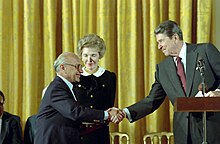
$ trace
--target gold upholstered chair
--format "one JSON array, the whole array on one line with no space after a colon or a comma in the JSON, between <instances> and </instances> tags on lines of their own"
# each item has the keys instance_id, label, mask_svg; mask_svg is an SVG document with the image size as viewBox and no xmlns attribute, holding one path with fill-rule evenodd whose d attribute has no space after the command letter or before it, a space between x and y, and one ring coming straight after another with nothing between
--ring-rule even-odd
<instances>
[{"instance_id":1,"label":"gold upholstered chair","mask_svg":"<svg viewBox=\"0 0 220 144\"><path fill-rule=\"evenodd\" d=\"M143 138L144 144L174 144L174 140L173 133L171 132L154 132L156 133L151 133L145 134Z\"/></svg>"},{"instance_id":2,"label":"gold upholstered chair","mask_svg":"<svg viewBox=\"0 0 220 144\"><path fill-rule=\"evenodd\" d=\"M110 132L110 134L111 144L130 144L130 139L128 134L124 132Z\"/></svg>"}]
</instances>

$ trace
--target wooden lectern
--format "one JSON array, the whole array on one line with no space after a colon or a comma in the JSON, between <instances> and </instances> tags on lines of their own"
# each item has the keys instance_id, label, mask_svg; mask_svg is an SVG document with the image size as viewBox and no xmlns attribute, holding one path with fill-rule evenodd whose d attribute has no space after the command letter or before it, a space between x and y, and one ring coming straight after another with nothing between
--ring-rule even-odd
<instances>
[{"instance_id":1,"label":"wooden lectern","mask_svg":"<svg viewBox=\"0 0 220 144\"><path fill-rule=\"evenodd\" d=\"M220 112L220 97L180 97L176 99L174 106L174 110L178 112Z\"/></svg>"},{"instance_id":2,"label":"wooden lectern","mask_svg":"<svg viewBox=\"0 0 220 144\"><path fill-rule=\"evenodd\" d=\"M203 144L207 144L206 139L206 112L219 112L220 110L220 97L180 97L178 98L177 98L174 104L174 110L177 112L203 112Z\"/></svg>"}]
</instances>

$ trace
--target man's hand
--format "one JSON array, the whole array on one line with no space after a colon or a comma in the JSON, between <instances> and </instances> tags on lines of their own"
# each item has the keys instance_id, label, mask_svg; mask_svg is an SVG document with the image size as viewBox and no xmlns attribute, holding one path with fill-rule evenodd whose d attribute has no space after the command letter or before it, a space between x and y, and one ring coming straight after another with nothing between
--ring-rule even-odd
<instances>
[{"instance_id":1,"label":"man's hand","mask_svg":"<svg viewBox=\"0 0 220 144\"><path fill-rule=\"evenodd\" d=\"M206 93L205 97L219 97L220 95L220 91L208 91L210 92Z\"/></svg>"},{"instance_id":2,"label":"man's hand","mask_svg":"<svg viewBox=\"0 0 220 144\"><path fill-rule=\"evenodd\" d=\"M123 120L123 118L127 117L126 116L126 113L124 111L114 107L110 108L106 111L109 113L109 121L113 122L113 123L117 124Z\"/></svg>"}]
</instances>

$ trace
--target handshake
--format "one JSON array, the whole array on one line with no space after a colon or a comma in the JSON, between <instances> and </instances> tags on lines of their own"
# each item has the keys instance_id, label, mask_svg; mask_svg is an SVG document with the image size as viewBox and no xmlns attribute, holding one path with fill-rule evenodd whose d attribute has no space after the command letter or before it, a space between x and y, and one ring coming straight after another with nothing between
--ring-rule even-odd
<instances>
[{"instance_id":1,"label":"handshake","mask_svg":"<svg viewBox=\"0 0 220 144\"><path fill-rule=\"evenodd\" d=\"M109 115L108 120L109 122L113 122L113 123L117 124L123 120L126 116L125 110L124 112L123 110L113 107L111 109L110 107L107 111Z\"/></svg>"}]
</instances>

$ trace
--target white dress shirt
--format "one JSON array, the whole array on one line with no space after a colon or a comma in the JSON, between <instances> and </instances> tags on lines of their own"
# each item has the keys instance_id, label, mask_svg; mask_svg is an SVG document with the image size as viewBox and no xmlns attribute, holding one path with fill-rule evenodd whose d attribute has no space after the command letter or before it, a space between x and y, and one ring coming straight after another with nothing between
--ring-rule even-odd
<instances>
[{"instance_id":1,"label":"white dress shirt","mask_svg":"<svg viewBox=\"0 0 220 144\"><path fill-rule=\"evenodd\" d=\"M77 101L76 97L72 89L73 89L73 87L72 83L68 81L68 80L61 76L62 75L57 74L57 76L61 78L67 85L72 93L75 100Z\"/></svg>"}]
</instances>

